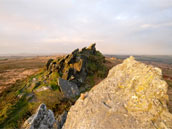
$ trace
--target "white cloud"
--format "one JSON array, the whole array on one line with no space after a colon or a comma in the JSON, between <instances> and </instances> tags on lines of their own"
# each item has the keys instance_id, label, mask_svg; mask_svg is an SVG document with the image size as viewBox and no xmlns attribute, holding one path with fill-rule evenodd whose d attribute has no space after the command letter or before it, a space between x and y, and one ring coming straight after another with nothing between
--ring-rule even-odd
<instances>
[{"instance_id":1,"label":"white cloud","mask_svg":"<svg viewBox=\"0 0 172 129\"><path fill-rule=\"evenodd\" d=\"M149 53L158 54L172 54L172 46L170 45L172 40L171 33L172 35L172 14L171 16L172 8L172 0L132 0L128 1L124 0L86 0L88 1L80 0L81 1L73 0L50 0L52 1L44 0L0 0L0 53L8 53L11 49L11 45L15 47L12 48L15 49L14 53L19 52L23 50L28 53L32 51L44 53L59 52L68 52L77 47L81 47L90 43L91 42L97 42L97 47L105 53L134 53L138 54L140 53L145 54ZM155 43L160 44L159 48Z\"/></svg>"}]
</instances>

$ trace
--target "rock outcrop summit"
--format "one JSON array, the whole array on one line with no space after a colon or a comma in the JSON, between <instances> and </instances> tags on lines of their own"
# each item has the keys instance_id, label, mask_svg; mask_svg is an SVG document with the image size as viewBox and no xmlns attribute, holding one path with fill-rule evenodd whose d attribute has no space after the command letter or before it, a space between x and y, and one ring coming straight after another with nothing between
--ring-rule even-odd
<instances>
[{"instance_id":1,"label":"rock outcrop summit","mask_svg":"<svg viewBox=\"0 0 172 129\"><path fill-rule=\"evenodd\" d=\"M79 99L76 101L75 105L71 107L68 113L67 119L62 129L161 129L172 129L172 114L169 113L167 106L168 99L167 90L168 86L166 82L162 78L162 73L161 69L136 61L133 57L131 57L123 61L123 63L118 65L114 67L110 70L107 78L97 85L91 89L91 91L81 95Z\"/></svg>"},{"instance_id":2,"label":"rock outcrop summit","mask_svg":"<svg viewBox=\"0 0 172 129\"><path fill-rule=\"evenodd\" d=\"M88 47L82 48L81 50L77 49L75 49L72 53L65 56L59 57L56 59L49 59L43 72L35 78L34 79L28 87L33 91L42 91L50 89L54 90L58 89L63 93L64 97L68 98L69 99L77 97L82 92L92 87L94 85L89 83L90 82L94 82L94 78L95 74L98 78L104 78L107 74L107 70L104 64L105 60L105 58L98 50L97 52L95 45L97 44L93 44Z\"/></svg>"}]
</instances>

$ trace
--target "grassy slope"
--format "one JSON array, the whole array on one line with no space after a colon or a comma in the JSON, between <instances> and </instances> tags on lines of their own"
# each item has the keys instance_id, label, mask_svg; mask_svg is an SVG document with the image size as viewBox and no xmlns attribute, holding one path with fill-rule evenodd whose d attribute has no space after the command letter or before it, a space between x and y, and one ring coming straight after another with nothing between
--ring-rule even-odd
<instances>
[{"instance_id":1,"label":"grassy slope","mask_svg":"<svg viewBox=\"0 0 172 129\"><path fill-rule=\"evenodd\" d=\"M1 94L0 92L0 128L18 128L21 124L25 119L23 118L27 118L31 115L34 105L28 103L28 99L27 101L25 94L22 98L17 97L21 92L23 87L25 87L25 85L28 80L28 78L27 78L23 80L18 80L13 84L10 85L10 86L0 83L0 86L8 86ZM0 77L0 82L9 82L9 79L11 78L7 78L3 76L5 74L9 71L14 71L14 75L9 75L11 76L15 76L16 74L15 72L17 71L19 73L24 71L22 70L34 69L38 69L42 67L47 60L47 58L42 57L24 58L25 57L21 58L9 59L4 60L0 60L0 74L3 74Z\"/></svg>"},{"instance_id":2,"label":"grassy slope","mask_svg":"<svg viewBox=\"0 0 172 129\"><path fill-rule=\"evenodd\" d=\"M30 77L22 81L19 81L8 89L8 90L4 91L1 97L0 98L1 103L0 104L0 111L1 109L0 116L0 128L19 128L24 121L30 116L34 113L40 103L45 103L49 109L52 109L55 114L55 116L57 116L63 112L65 110L69 110L69 109L74 103L77 98L72 100L68 100L62 97L62 95L58 88L55 87L58 85L53 83L57 81L55 80L49 80L53 90L49 91L50 90L39 92L34 92L35 96L35 101L29 101L33 98L28 99L28 95L31 94L33 89L25 88L24 88L28 83L31 88L31 83L29 82L32 82L33 78L41 78L42 75L43 77L45 73L46 72L42 71L37 74ZM91 87L98 83L99 82L104 78L105 78L109 69L113 66L110 61L107 61L102 65L97 62L94 61L94 57L91 57L90 62L89 60L87 68L91 71L88 76L85 83L91 85ZM54 74L52 74L52 79L55 79L58 75ZM24 95L20 98L16 96L23 94ZM33 88L35 88L40 87L41 83L37 86ZM86 89L89 90L90 88Z\"/></svg>"},{"instance_id":3,"label":"grassy slope","mask_svg":"<svg viewBox=\"0 0 172 129\"><path fill-rule=\"evenodd\" d=\"M13 128L17 128L20 123L20 122L16 120L18 120L22 121L23 114L27 115L26 111L27 113L28 104L24 95L20 100L17 96L22 88L24 87L24 81L15 82L17 83L12 86L12 87L7 90L3 92L2 96L0 98L1 103L0 104L0 111L1 109L0 116L0 128L4 128L4 127L8 128L13 127Z\"/></svg>"}]
</instances>

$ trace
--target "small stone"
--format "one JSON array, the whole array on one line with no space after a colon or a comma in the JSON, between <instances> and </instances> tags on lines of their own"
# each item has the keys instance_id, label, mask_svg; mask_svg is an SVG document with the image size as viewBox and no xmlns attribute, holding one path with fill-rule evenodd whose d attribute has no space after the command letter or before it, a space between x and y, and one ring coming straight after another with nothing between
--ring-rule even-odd
<instances>
[{"instance_id":1,"label":"small stone","mask_svg":"<svg viewBox=\"0 0 172 129\"><path fill-rule=\"evenodd\" d=\"M82 93L80 96L80 97L83 101L86 97L86 95Z\"/></svg>"}]
</instances>

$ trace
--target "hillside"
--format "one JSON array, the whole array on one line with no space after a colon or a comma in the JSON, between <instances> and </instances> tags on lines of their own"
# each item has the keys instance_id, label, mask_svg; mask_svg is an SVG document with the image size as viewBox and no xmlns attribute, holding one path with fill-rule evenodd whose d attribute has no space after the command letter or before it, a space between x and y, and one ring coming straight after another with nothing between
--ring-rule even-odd
<instances>
[{"instance_id":1,"label":"hillside","mask_svg":"<svg viewBox=\"0 0 172 129\"><path fill-rule=\"evenodd\" d=\"M19 81L9 88L2 93L1 98L0 110L2 111L0 114L0 128L16 128L20 127L23 122L35 112L37 108L41 103L45 103L47 107L53 111L56 118L65 111L68 111L69 109L75 102L82 92L88 91L96 84L106 77L109 69L116 64L120 63L120 60L114 63L110 60L105 58L100 52L95 49L95 43L89 47L80 50L78 49L74 50L71 54L51 59L48 60L44 68L43 68L36 74L22 81ZM64 84L67 84L76 89L77 93L70 90L70 95L68 96L67 91Z\"/></svg>"},{"instance_id":2,"label":"hillside","mask_svg":"<svg viewBox=\"0 0 172 129\"><path fill-rule=\"evenodd\" d=\"M50 57L31 58L19 60L14 61L14 63L10 60L2 60L0 67L5 68L4 71L1 71L2 75L8 74L9 76L8 70L12 73L10 77L14 77L12 70L17 70L14 71L16 78L17 82L9 83L5 90L1 93L0 100L1 101L0 106L0 128L19 128L23 125L23 128L30 128L29 120L40 122L32 118L34 117L40 119L39 114L43 113L46 117L42 116L43 122L48 124L46 119L50 119L51 122L49 123L52 127L53 120L57 122L53 125L56 129L58 125L60 129L63 126L67 113L70 109L75 103L78 98L83 99L86 97L85 92L89 92L92 88L103 80L107 77L108 72L112 67L122 63L122 60L112 57L104 57L100 52L96 50L95 44L93 44L86 48L74 50L71 54L66 55L53 57L49 59ZM163 76L169 85L169 89L168 92L170 101L168 105L171 112L172 110L172 87L171 74L167 65L163 65L156 63L151 63L151 65L157 66L163 69ZM37 69L35 74L29 76L30 74L25 76L21 73L28 70L32 70L36 68ZM12 62L9 65L9 70L6 66L6 62ZM33 62L36 62L36 65L34 66ZM151 62L143 62L149 64ZM25 64L25 70L23 68ZM20 78L18 81L18 76Z\"/></svg>"}]
</instances>

